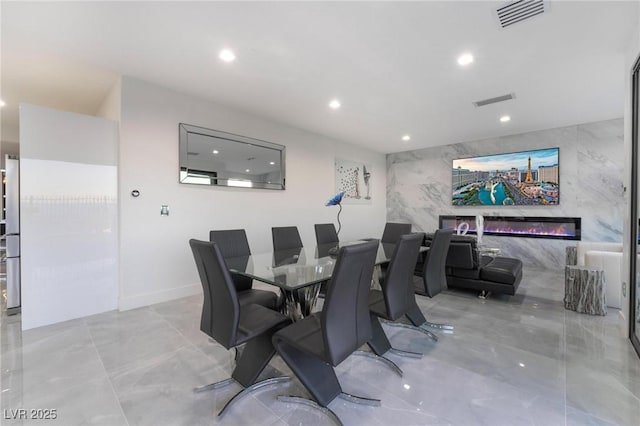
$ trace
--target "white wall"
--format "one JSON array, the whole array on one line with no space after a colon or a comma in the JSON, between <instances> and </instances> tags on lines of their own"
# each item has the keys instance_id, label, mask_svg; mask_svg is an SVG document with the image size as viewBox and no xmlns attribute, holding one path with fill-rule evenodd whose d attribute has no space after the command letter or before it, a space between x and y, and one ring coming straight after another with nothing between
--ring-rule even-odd
<instances>
[{"instance_id":1,"label":"white wall","mask_svg":"<svg viewBox=\"0 0 640 426\"><path fill-rule=\"evenodd\" d=\"M5 155L19 156L19 144L14 142L1 141L0 144L0 168L5 168Z\"/></svg>"},{"instance_id":2,"label":"white wall","mask_svg":"<svg viewBox=\"0 0 640 426\"><path fill-rule=\"evenodd\" d=\"M22 316L22 328L27 329L116 309L118 288L117 283L117 127L115 122L94 117L23 104L20 108L20 206L21 228Z\"/></svg>"},{"instance_id":3,"label":"white wall","mask_svg":"<svg viewBox=\"0 0 640 426\"><path fill-rule=\"evenodd\" d=\"M201 291L194 262L188 244L190 238L208 239L210 229L246 228L252 251L257 252L271 249L271 226L298 225L304 244L315 244L313 224L335 221L337 207L324 207L324 202L335 193L334 172L334 158L351 159L371 163L373 167L372 187L372 205L344 205L342 216L343 229L340 235L342 240L381 235L385 220L386 197L385 192L386 173L384 155L225 107L129 77L123 77L120 132L119 173L120 219L120 309L127 309L175 298ZM238 134L286 145L286 191L191 186L178 183L178 123L185 123ZM160 216L160 209L163 204L169 205L170 216ZM134 188L140 191L138 199L129 195Z\"/></svg>"},{"instance_id":4,"label":"white wall","mask_svg":"<svg viewBox=\"0 0 640 426\"><path fill-rule=\"evenodd\" d=\"M95 115L104 118L119 122L121 115L121 102L122 80L119 76L107 94L102 103L99 107Z\"/></svg>"}]
</instances>

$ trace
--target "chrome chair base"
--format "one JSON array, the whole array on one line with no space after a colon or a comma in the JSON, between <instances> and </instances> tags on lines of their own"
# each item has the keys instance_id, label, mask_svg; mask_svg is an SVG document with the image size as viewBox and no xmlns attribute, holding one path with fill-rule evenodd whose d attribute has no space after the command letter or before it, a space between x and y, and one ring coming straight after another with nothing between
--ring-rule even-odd
<instances>
[{"instance_id":1,"label":"chrome chair base","mask_svg":"<svg viewBox=\"0 0 640 426\"><path fill-rule=\"evenodd\" d=\"M382 320L383 323L387 325L392 327L403 328L407 329L421 332L434 341L438 341L438 336L428 330L422 328L417 326L396 322L389 321L385 320Z\"/></svg>"},{"instance_id":2,"label":"chrome chair base","mask_svg":"<svg viewBox=\"0 0 640 426\"><path fill-rule=\"evenodd\" d=\"M227 386L230 384L235 382L234 378L229 378L224 380L206 385L200 386L193 389L194 393L198 393L206 391L215 389L219 389Z\"/></svg>"},{"instance_id":3,"label":"chrome chair base","mask_svg":"<svg viewBox=\"0 0 640 426\"><path fill-rule=\"evenodd\" d=\"M297 403L309 406L317 409L322 412L328 417L332 419L338 426L343 426L343 424L337 415L333 411L328 408L321 406L314 401L304 398L293 396L278 396L278 400L282 402L291 403Z\"/></svg>"},{"instance_id":4,"label":"chrome chair base","mask_svg":"<svg viewBox=\"0 0 640 426\"><path fill-rule=\"evenodd\" d=\"M445 324L437 323L433 323L429 321L426 321L425 323L420 326L422 327L426 326L428 327L445 330L454 330L454 326Z\"/></svg>"},{"instance_id":5,"label":"chrome chair base","mask_svg":"<svg viewBox=\"0 0 640 426\"><path fill-rule=\"evenodd\" d=\"M236 402L243 397L247 395L251 392L262 388L270 385L282 383L286 382L291 381L291 377L284 376L282 377L276 377L268 379L255 383L250 386L245 388L241 391L235 395L229 400L218 414L218 417L221 418L225 414L226 410L230 407Z\"/></svg>"},{"instance_id":6,"label":"chrome chair base","mask_svg":"<svg viewBox=\"0 0 640 426\"><path fill-rule=\"evenodd\" d=\"M291 377L286 376L276 377L263 380L243 389L232 397L225 405L218 414L218 417L222 417L228 408L240 399L253 391L275 384L291 381ZM194 388L193 391L196 393L214 389L219 389L237 381L233 378L229 378L215 383Z\"/></svg>"},{"instance_id":7,"label":"chrome chair base","mask_svg":"<svg viewBox=\"0 0 640 426\"><path fill-rule=\"evenodd\" d=\"M363 351L356 351L352 354L356 355L363 356L367 357L376 361L382 362L384 364L396 373L399 377L403 377L403 371L395 363L388 359L382 356L377 355L371 352ZM423 355L417 354L421 357Z\"/></svg>"},{"instance_id":8,"label":"chrome chair base","mask_svg":"<svg viewBox=\"0 0 640 426\"><path fill-rule=\"evenodd\" d=\"M377 399L356 396L354 395L342 392L337 396L349 402L357 404L377 407L381 406L381 401Z\"/></svg>"},{"instance_id":9,"label":"chrome chair base","mask_svg":"<svg viewBox=\"0 0 640 426\"><path fill-rule=\"evenodd\" d=\"M398 349L392 348L391 347L390 352L396 355L413 358L419 359L423 358L424 354L416 352L400 350Z\"/></svg>"}]
</instances>

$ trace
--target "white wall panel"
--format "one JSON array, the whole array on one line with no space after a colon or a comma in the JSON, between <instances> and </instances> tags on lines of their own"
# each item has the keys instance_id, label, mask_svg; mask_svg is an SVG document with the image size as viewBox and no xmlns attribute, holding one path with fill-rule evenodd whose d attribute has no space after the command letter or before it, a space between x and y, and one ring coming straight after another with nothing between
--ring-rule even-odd
<instances>
[{"instance_id":1,"label":"white wall panel","mask_svg":"<svg viewBox=\"0 0 640 426\"><path fill-rule=\"evenodd\" d=\"M115 163L117 144L117 123L102 119L27 105L22 105L20 113L21 133L20 190L22 261L22 328L27 329L116 309L118 289L117 280L118 223L117 216L117 167ZM96 152L103 153L96 165ZM59 161L66 156L74 161Z\"/></svg>"}]
</instances>

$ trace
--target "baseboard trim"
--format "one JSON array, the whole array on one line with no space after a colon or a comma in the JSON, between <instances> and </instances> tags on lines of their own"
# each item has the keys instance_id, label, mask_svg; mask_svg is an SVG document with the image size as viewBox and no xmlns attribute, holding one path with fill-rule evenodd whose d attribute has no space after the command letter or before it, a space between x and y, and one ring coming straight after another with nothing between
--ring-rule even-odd
<instances>
[{"instance_id":1,"label":"baseboard trim","mask_svg":"<svg viewBox=\"0 0 640 426\"><path fill-rule=\"evenodd\" d=\"M124 298L119 298L118 303L118 308L120 311L124 311L159 303L175 300L180 298L198 294L202 294L201 284L197 283L175 288L154 292L142 294Z\"/></svg>"}]
</instances>

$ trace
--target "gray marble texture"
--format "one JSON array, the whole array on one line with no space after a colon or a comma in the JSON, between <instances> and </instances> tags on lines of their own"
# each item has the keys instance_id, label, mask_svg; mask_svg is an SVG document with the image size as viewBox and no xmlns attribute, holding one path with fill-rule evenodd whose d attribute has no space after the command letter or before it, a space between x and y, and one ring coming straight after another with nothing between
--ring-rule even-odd
<instances>
[{"instance_id":1,"label":"gray marble texture","mask_svg":"<svg viewBox=\"0 0 640 426\"><path fill-rule=\"evenodd\" d=\"M493 295L486 299L476 298L476 293L450 289L433 299L417 296L418 304L429 320L454 324L454 332L434 331L441 337L436 344L418 332L384 326L394 347L426 353L422 360L387 355L405 371L402 379L378 362L353 355L335 369L345 392L382 399L382 407L359 406L337 399L329 405L347 426L354 425L505 425L637 425L640 414L640 361L623 332L622 318L615 313L604 317L579 314L563 309L563 274L555 271L526 268L517 296ZM20 318L2 316L0 326L1 362L0 411L22 408L55 408L58 413L57 421L1 419L3 425L241 425L332 425L325 415L306 406L277 401L277 395L310 396L296 378L288 384L265 388L239 401L221 421L214 416L238 389L239 385L197 394L191 388L226 378L233 368L233 355L198 330L202 296L195 296L125 312L112 312L21 332ZM263 378L292 373L277 355L263 373Z\"/></svg>"},{"instance_id":2,"label":"gray marble texture","mask_svg":"<svg viewBox=\"0 0 640 426\"><path fill-rule=\"evenodd\" d=\"M413 223L415 230L429 232L438 228L438 215L557 216L582 218L582 239L586 241L598 241L621 242L623 237L623 220L626 207L623 188L624 157L623 140L623 119L610 120L489 139L461 143L387 155L387 220ZM451 204L451 168L453 159L545 148L560 147L560 202L558 206L542 206L458 207ZM576 244L570 241L511 237L483 236L483 243L488 246L501 248L503 255L518 257L527 266L561 270L565 263L565 247Z\"/></svg>"}]
</instances>

